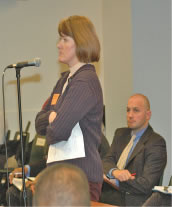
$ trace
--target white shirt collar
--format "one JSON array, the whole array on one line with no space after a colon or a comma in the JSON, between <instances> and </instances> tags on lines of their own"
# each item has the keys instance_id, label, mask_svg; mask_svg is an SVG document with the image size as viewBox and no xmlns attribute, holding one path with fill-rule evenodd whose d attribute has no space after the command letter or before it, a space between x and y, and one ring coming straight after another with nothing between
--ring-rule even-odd
<instances>
[{"instance_id":1,"label":"white shirt collar","mask_svg":"<svg viewBox=\"0 0 172 207\"><path fill-rule=\"evenodd\" d=\"M70 72L69 76L71 77L79 68L86 64L86 63L79 62L73 66L70 68L69 67Z\"/></svg>"}]
</instances>

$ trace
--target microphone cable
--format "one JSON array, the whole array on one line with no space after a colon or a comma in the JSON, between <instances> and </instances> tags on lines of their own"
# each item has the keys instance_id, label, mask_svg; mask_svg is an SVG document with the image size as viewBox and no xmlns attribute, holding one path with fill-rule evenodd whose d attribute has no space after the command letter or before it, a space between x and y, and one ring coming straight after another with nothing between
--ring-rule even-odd
<instances>
[{"instance_id":1,"label":"microphone cable","mask_svg":"<svg viewBox=\"0 0 172 207\"><path fill-rule=\"evenodd\" d=\"M4 130L4 136L5 152L5 156L7 167L6 175L7 177L7 187L9 193L9 174L8 163L8 155L7 142L6 137L7 139L6 133L7 135L6 130L6 121L5 106L5 100L4 85L4 78L5 72L7 68L8 67L6 67L3 72L2 79L2 88L3 104L3 114ZM10 201L11 201L10 196L10 192L9 194L8 201L9 202L9 206L11 206L11 202Z\"/></svg>"}]
</instances>

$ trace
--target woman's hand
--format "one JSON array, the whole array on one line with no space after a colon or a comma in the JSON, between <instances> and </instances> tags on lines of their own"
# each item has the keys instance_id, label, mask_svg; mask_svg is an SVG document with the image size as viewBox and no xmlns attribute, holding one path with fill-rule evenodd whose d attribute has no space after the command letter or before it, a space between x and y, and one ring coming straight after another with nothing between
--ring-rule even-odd
<instances>
[{"instance_id":1,"label":"woman's hand","mask_svg":"<svg viewBox=\"0 0 172 207\"><path fill-rule=\"evenodd\" d=\"M57 113L53 111L53 112L50 113L49 118L49 123L52 123L56 117L57 115Z\"/></svg>"}]
</instances>

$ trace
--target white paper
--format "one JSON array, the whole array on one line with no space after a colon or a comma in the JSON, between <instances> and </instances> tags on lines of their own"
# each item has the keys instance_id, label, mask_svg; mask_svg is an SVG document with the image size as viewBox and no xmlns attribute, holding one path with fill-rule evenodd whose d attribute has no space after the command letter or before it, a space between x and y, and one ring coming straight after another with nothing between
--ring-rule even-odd
<instances>
[{"instance_id":1,"label":"white paper","mask_svg":"<svg viewBox=\"0 0 172 207\"><path fill-rule=\"evenodd\" d=\"M73 129L71 135L68 140L69 141L62 141L55 144L49 146L47 163L51 163L52 162L65 160L78 158L85 157L85 152L84 141L82 131L79 125L79 123L77 123Z\"/></svg>"},{"instance_id":2,"label":"white paper","mask_svg":"<svg viewBox=\"0 0 172 207\"><path fill-rule=\"evenodd\" d=\"M154 186L153 191L157 191L165 194L172 194L172 186L166 186L168 187L162 186Z\"/></svg>"},{"instance_id":3,"label":"white paper","mask_svg":"<svg viewBox=\"0 0 172 207\"><path fill-rule=\"evenodd\" d=\"M21 178L13 178L12 182L15 187L17 187L21 192L23 185L23 179ZM35 179L35 177L30 177L25 179L25 183L29 180L34 181Z\"/></svg>"}]
</instances>

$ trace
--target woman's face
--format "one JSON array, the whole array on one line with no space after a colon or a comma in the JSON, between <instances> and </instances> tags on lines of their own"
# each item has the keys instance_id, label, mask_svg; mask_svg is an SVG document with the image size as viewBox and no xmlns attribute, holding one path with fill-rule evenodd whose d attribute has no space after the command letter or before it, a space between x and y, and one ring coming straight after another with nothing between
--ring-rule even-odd
<instances>
[{"instance_id":1,"label":"woman's face","mask_svg":"<svg viewBox=\"0 0 172 207\"><path fill-rule=\"evenodd\" d=\"M58 43L57 42L57 47L59 51L59 56L58 58L59 62L66 64L70 67L71 67L77 63L79 62L79 61L76 55L76 46L74 40L69 36L62 34Z\"/></svg>"}]
</instances>

